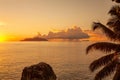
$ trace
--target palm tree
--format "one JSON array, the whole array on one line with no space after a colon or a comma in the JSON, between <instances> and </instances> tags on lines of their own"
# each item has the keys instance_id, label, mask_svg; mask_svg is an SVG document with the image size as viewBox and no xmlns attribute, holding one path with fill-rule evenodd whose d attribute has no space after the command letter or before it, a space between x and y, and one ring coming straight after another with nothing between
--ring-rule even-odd
<instances>
[{"instance_id":1,"label":"palm tree","mask_svg":"<svg viewBox=\"0 0 120 80\"><path fill-rule=\"evenodd\" d=\"M87 47L86 51L87 55L90 51L96 49L94 50L99 50L106 53L111 53L109 54L108 54L98 59L93 61L90 65L89 67L92 72L93 72L99 68L103 66L103 67L96 75L94 79L95 80L101 80L106 77L113 73L115 73L113 79L114 80L120 80L120 44L116 43L113 42L117 42L120 41L120 7L118 6L113 6L109 12L108 12L111 16L111 20L110 18L107 24L107 26L102 24L103 23L98 22L94 22L92 27L93 29L93 31L97 29L101 29L106 36L112 41L113 41L112 43L108 42L99 42L92 44ZM120 0L111 0L116 2L119 3L120 3Z\"/></svg>"},{"instance_id":2,"label":"palm tree","mask_svg":"<svg viewBox=\"0 0 120 80\"><path fill-rule=\"evenodd\" d=\"M120 67L117 66L120 66L120 60L119 57L120 51L119 47L120 49L120 44L111 43L107 42L97 42L99 43L95 43L87 47L86 53L87 52L88 54L91 50L95 49L99 50L103 52L109 53L111 53L98 59L93 61L90 65L89 67L92 72L93 72L97 69L103 66L105 67L99 71L96 75L94 79L95 80L102 80L100 79L104 78L114 72L115 72L116 69L116 73L113 80L119 80L120 79L120 73L117 72L120 72ZM112 53L109 52L114 52ZM117 76L118 74L119 76Z\"/></svg>"},{"instance_id":3,"label":"palm tree","mask_svg":"<svg viewBox=\"0 0 120 80\"><path fill-rule=\"evenodd\" d=\"M119 27L120 23L120 6L116 5L115 7L114 5L108 13L111 15L111 19L109 19L108 24L107 22L108 27L114 29L112 30L118 34L119 34L120 30L120 25Z\"/></svg>"},{"instance_id":4,"label":"palm tree","mask_svg":"<svg viewBox=\"0 0 120 80\"><path fill-rule=\"evenodd\" d=\"M95 43L91 45L88 46L86 50L87 55L91 50L96 49L94 50L99 50L106 53L110 53L111 54L107 54L107 55L100 58L92 62L89 67L92 72L93 72L97 69L103 66L105 67L99 71L96 75L94 79L95 80L102 80L100 79L104 78L112 73L116 71L116 73L113 79L114 80L119 80L120 78L120 58L119 60L120 56L120 44L113 43L107 42L98 42L96 43ZM94 29L101 28L103 30L107 37L108 37L113 40L115 39L116 40L119 38L116 38L116 33L115 33L111 30L100 23L94 23L93 29L96 30Z\"/></svg>"}]
</instances>

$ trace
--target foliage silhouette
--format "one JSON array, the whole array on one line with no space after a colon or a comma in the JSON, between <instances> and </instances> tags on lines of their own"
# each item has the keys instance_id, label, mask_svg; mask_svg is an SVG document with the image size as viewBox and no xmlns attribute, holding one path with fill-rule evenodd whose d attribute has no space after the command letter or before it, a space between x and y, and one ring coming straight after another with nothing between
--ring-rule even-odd
<instances>
[{"instance_id":1,"label":"foliage silhouette","mask_svg":"<svg viewBox=\"0 0 120 80\"><path fill-rule=\"evenodd\" d=\"M90 65L89 68L91 71L92 72L93 72L99 68L103 66L103 67L96 75L94 79L95 80L101 80L106 77L115 72L113 79L114 80L120 80L120 44L116 43L115 42L119 42L120 40L120 6L118 5L116 5L112 7L108 13L109 14L111 15L111 19L108 20L107 25L103 25L102 23L98 22L93 22L93 23L92 27L93 31L97 29L103 30L102 31L108 38L109 39L114 42L111 42L113 43L107 42L99 42L89 45L86 50L86 54L87 54L92 50L99 50L103 52L108 53L106 55L98 59L93 61ZM120 3L120 0L111 0L114 1L117 3ZM109 53L111 54L108 54Z\"/></svg>"}]
</instances>

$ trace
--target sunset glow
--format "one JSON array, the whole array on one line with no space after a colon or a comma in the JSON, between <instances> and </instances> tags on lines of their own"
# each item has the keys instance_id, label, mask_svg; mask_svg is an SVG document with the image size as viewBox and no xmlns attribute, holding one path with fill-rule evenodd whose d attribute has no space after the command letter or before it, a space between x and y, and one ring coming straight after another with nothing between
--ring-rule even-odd
<instances>
[{"instance_id":1,"label":"sunset glow","mask_svg":"<svg viewBox=\"0 0 120 80\"><path fill-rule=\"evenodd\" d=\"M0 26L5 26L7 24L4 22L0 22Z\"/></svg>"},{"instance_id":2,"label":"sunset glow","mask_svg":"<svg viewBox=\"0 0 120 80\"><path fill-rule=\"evenodd\" d=\"M0 42L3 42L7 40L6 36L2 34L0 34Z\"/></svg>"},{"instance_id":3,"label":"sunset glow","mask_svg":"<svg viewBox=\"0 0 120 80\"><path fill-rule=\"evenodd\" d=\"M93 21L95 21L99 19L101 22L105 23L105 22L107 18L102 16L107 16L107 13L108 7L109 9L112 4L112 2L108 0L109 1L102 0L98 2L97 0L90 1L82 0L44 0L46 1L42 0L0 0L0 10L2 11L0 14L0 32L8 33L9 35L13 35L13 36L6 37L5 35L0 35L0 41L2 41L11 40L11 37L13 41L13 38L18 40L19 39L21 39L21 36L28 37L35 36L37 32L41 33L42 34L46 34L46 35L50 32L48 31L58 32L62 30L65 30L72 27L73 26L78 26L83 30L90 30L91 25ZM30 36L25 36L28 35ZM99 11L98 9L99 7ZM20 38L19 37L20 35Z\"/></svg>"},{"instance_id":4,"label":"sunset glow","mask_svg":"<svg viewBox=\"0 0 120 80\"><path fill-rule=\"evenodd\" d=\"M98 31L87 30L83 32L87 33L90 37L89 39L88 37L88 40L93 41L107 41L108 40L106 36L103 34L102 34Z\"/></svg>"}]
</instances>

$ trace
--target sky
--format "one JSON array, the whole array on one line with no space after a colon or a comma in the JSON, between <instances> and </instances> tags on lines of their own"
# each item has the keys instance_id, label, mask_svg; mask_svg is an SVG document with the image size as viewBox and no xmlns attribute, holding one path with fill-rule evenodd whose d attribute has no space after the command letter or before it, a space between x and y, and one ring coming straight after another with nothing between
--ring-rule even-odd
<instances>
[{"instance_id":1,"label":"sky","mask_svg":"<svg viewBox=\"0 0 120 80\"><path fill-rule=\"evenodd\" d=\"M19 38L17 39L24 37L33 36L37 34L37 32L40 32L42 34L48 34L49 31L57 31L66 29L74 26L78 26L85 30L91 29L91 25L93 21L99 21L105 24L109 17L107 13L110 9L112 7L113 3L111 0L0 0L0 37L6 37L6 36L12 39L13 38Z\"/></svg>"}]
</instances>

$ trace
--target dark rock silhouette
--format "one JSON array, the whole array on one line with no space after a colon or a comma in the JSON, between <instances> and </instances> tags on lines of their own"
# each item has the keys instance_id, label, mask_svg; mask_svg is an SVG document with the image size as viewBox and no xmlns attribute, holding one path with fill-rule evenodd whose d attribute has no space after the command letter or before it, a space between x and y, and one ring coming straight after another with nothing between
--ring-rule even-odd
<instances>
[{"instance_id":1,"label":"dark rock silhouette","mask_svg":"<svg viewBox=\"0 0 120 80\"><path fill-rule=\"evenodd\" d=\"M25 67L23 70L21 80L56 80L57 78L51 66L50 65L43 62L40 63L35 65L33 65L29 67Z\"/></svg>"}]
</instances>

